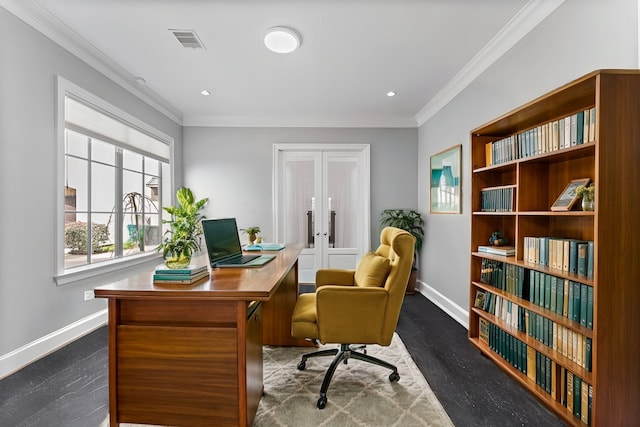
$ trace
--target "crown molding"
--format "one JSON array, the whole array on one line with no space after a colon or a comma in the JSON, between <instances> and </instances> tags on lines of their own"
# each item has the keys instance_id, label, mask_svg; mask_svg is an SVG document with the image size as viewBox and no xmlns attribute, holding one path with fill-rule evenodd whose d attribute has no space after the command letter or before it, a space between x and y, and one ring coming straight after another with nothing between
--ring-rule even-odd
<instances>
[{"instance_id":1,"label":"crown molding","mask_svg":"<svg viewBox=\"0 0 640 427\"><path fill-rule=\"evenodd\" d=\"M183 119L183 126L202 127L282 127L301 128L322 127L345 128L415 128L418 126L416 120L412 117L383 116L377 117L295 117L269 116L229 116L185 115Z\"/></svg>"},{"instance_id":2,"label":"crown molding","mask_svg":"<svg viewBox=\"0 0 640 427\"><path fill-rule=\"evenodd\" d=\"M182 126L182 113L150 89L138 85L130 74L120 66L68 27L33 0L0 0L0 6L2 7L51 40L98 71L117 84L178 124Z\"/></svg>"},{"instance_id":3,"label":"crown molding","mask_svg":"<svg viewBox=\"0 0 640 427\"><path fill-rule=\"evenodd\" d=\"M435 115L519 41L532 30L565 1L563 0L530 0L456 75L447 85L430 100L415 116L418 126L422 125Z\"/></svg>"}]
</instances>

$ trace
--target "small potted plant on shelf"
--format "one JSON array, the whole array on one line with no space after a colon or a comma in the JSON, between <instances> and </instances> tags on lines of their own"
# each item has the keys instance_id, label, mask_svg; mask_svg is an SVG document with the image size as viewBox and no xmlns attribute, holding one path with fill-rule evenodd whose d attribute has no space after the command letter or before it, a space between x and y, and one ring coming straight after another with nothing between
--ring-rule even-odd
<instances>
[{"instance_id":1,"label":"small potted plant on shelf","mask_svg":"<svg viewBox=\"0 0 640 427\"><path fill-rule=\"evenodd\" d=\"M576 188L576 195L582 199L582 207L583 211L593 211L594 207L595 185L592 183L588 186L581 185Z\"/></svg>"},{"instance_id":2,"label":"small potted plant on shelf","mask_svg":"<svg viewBox=\"0 0 640 427\"><path fill-rule=\"evenodd\" d=\"M256 226L252 226L245 229L244 231L248 236L249 244L251 245L255 242L257 238L257 234L261 232L261 231L260 227Z\"/></svg>"},{"instance_id":3,"label":"small potted plant on shelf","mask_svg":"<svg viewBox=\"0 0 640 427\"><path fill-rule=\"evenodd\" d=\"M208 198L196 201L192 192L189 188L183 187L178 190L176 194L179 206L165 207L163 209L171 215L171 220L163 220L163 223L169 224L170 228L164 234L164 238L157 249L163 251L163 257L168 268L183 268L189 265L193 254L200 250L200 237L202 233L201 221L204 217L200 212L208 202Z\"/></svg>"},{"instance_id":4,"label":"small potted plant on shelf","mask_svg":"<svg viewBox=\"0 0 640 427\"><path fill-rule=\"evenodd\" d=\"M413 265L406 292L408 294L413 294L415 291L417 276L417 261L422 247L424 236L424 221L420 213L414 210L404 209L387 209L382 212L380 219L380 228L390 226L402 229L413 235L416 238Z\"/></svg>"}]
</instances>

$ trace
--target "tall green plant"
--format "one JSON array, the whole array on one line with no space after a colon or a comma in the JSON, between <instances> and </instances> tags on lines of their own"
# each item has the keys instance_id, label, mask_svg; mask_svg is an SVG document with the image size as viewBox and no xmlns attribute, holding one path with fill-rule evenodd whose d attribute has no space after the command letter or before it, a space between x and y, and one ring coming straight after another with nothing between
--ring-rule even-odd
<instances>
[{"instance_id":1,"label":"tall green plant","mask_svg":"<svg viewBox=\"0 0 640 427\"><path fill-rule=\"evenodd\" d=\"M162 249L165 260L173 259L177 262L190 260L194 253L200 250L200 237L202 233L201 221L204 217L200 212L208 202L208 198L203 199L196 202L192 192L189 188L183 187L177 191L176 195L178 202L178 206L164 207L164 210L171 215L171 220L163 220L163 223L169 224L170 228L164 234L163 242L158 246L158 250Z\"/></svg>"},{"instance_id":2,"label":"tall green plant","mask_svg":"<svg viewBox=\"0 0 640 427\"><path fill-rule=\"evenodd\" d=\"M417 259L422 247L424 236L424 221L422 218L420 213L414 210L404 209L387 209L382 212L379 222L380 222L380 229L386 226L390 226L402 229L408 232L414 236L416 240L415 245L415 258Z\"/></svg>"}]
</instances>

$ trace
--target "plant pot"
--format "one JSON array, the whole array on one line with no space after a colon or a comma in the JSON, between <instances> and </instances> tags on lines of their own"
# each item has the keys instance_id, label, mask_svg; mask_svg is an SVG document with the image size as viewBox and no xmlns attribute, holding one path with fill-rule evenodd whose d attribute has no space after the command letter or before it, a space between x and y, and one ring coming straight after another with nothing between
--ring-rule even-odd
<instances>
[{"instance_id":1,"label":"plant pot","mask_svg":"<svg viewBox=\"0 0 640 427\"><path fill-rule=\"evenodd\" d=\"M592 200L587 200L583 198L582 201L582 210L585 211L593 211L594 209L594 201Z\"/></svg>"},{"instance_id":2,"label":"plant pot","mask_svg":"<svg viewBox=\"0 0 640 427\"><path fill-rule=\"evenodd\" d=\"M175 257L166 258L165 261L165 265L170 269L177 269L186 268L191 262L191 257L182 255L178 257L173 256Z\"/></svg>"},{"instance_id":3,"label":"plant pot","mask_svg":"<svg viewBox=\"0 0 640 427\"><path fill-rule=\"evenodd\" d=\"M417 269L413 268L412 269L410 275L405 293L405 294L410 295L414 294L415 292L416 285L417 279Z\"/></svg>"}]
</instances>

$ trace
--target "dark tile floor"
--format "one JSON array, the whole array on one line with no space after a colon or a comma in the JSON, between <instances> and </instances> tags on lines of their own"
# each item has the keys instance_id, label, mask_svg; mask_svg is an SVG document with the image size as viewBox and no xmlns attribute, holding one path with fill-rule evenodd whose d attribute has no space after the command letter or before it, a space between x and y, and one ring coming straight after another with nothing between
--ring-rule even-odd
<instances>
[{"instance_id":1,"label":"dark tile floor","mask_svg":"<svg viewBox=\"0 0 640 427\"><path fill-rule=\"evenodd\" d=\"M456 426L562 426L563 424L531 395L484 357L467 342L467 331L420 294L406 296L397 331ZM88 335L0 381L0 427L97 427L106 417L108 408L107 347L106 327L102 327Z\"/></svg>"}]
</instances>

